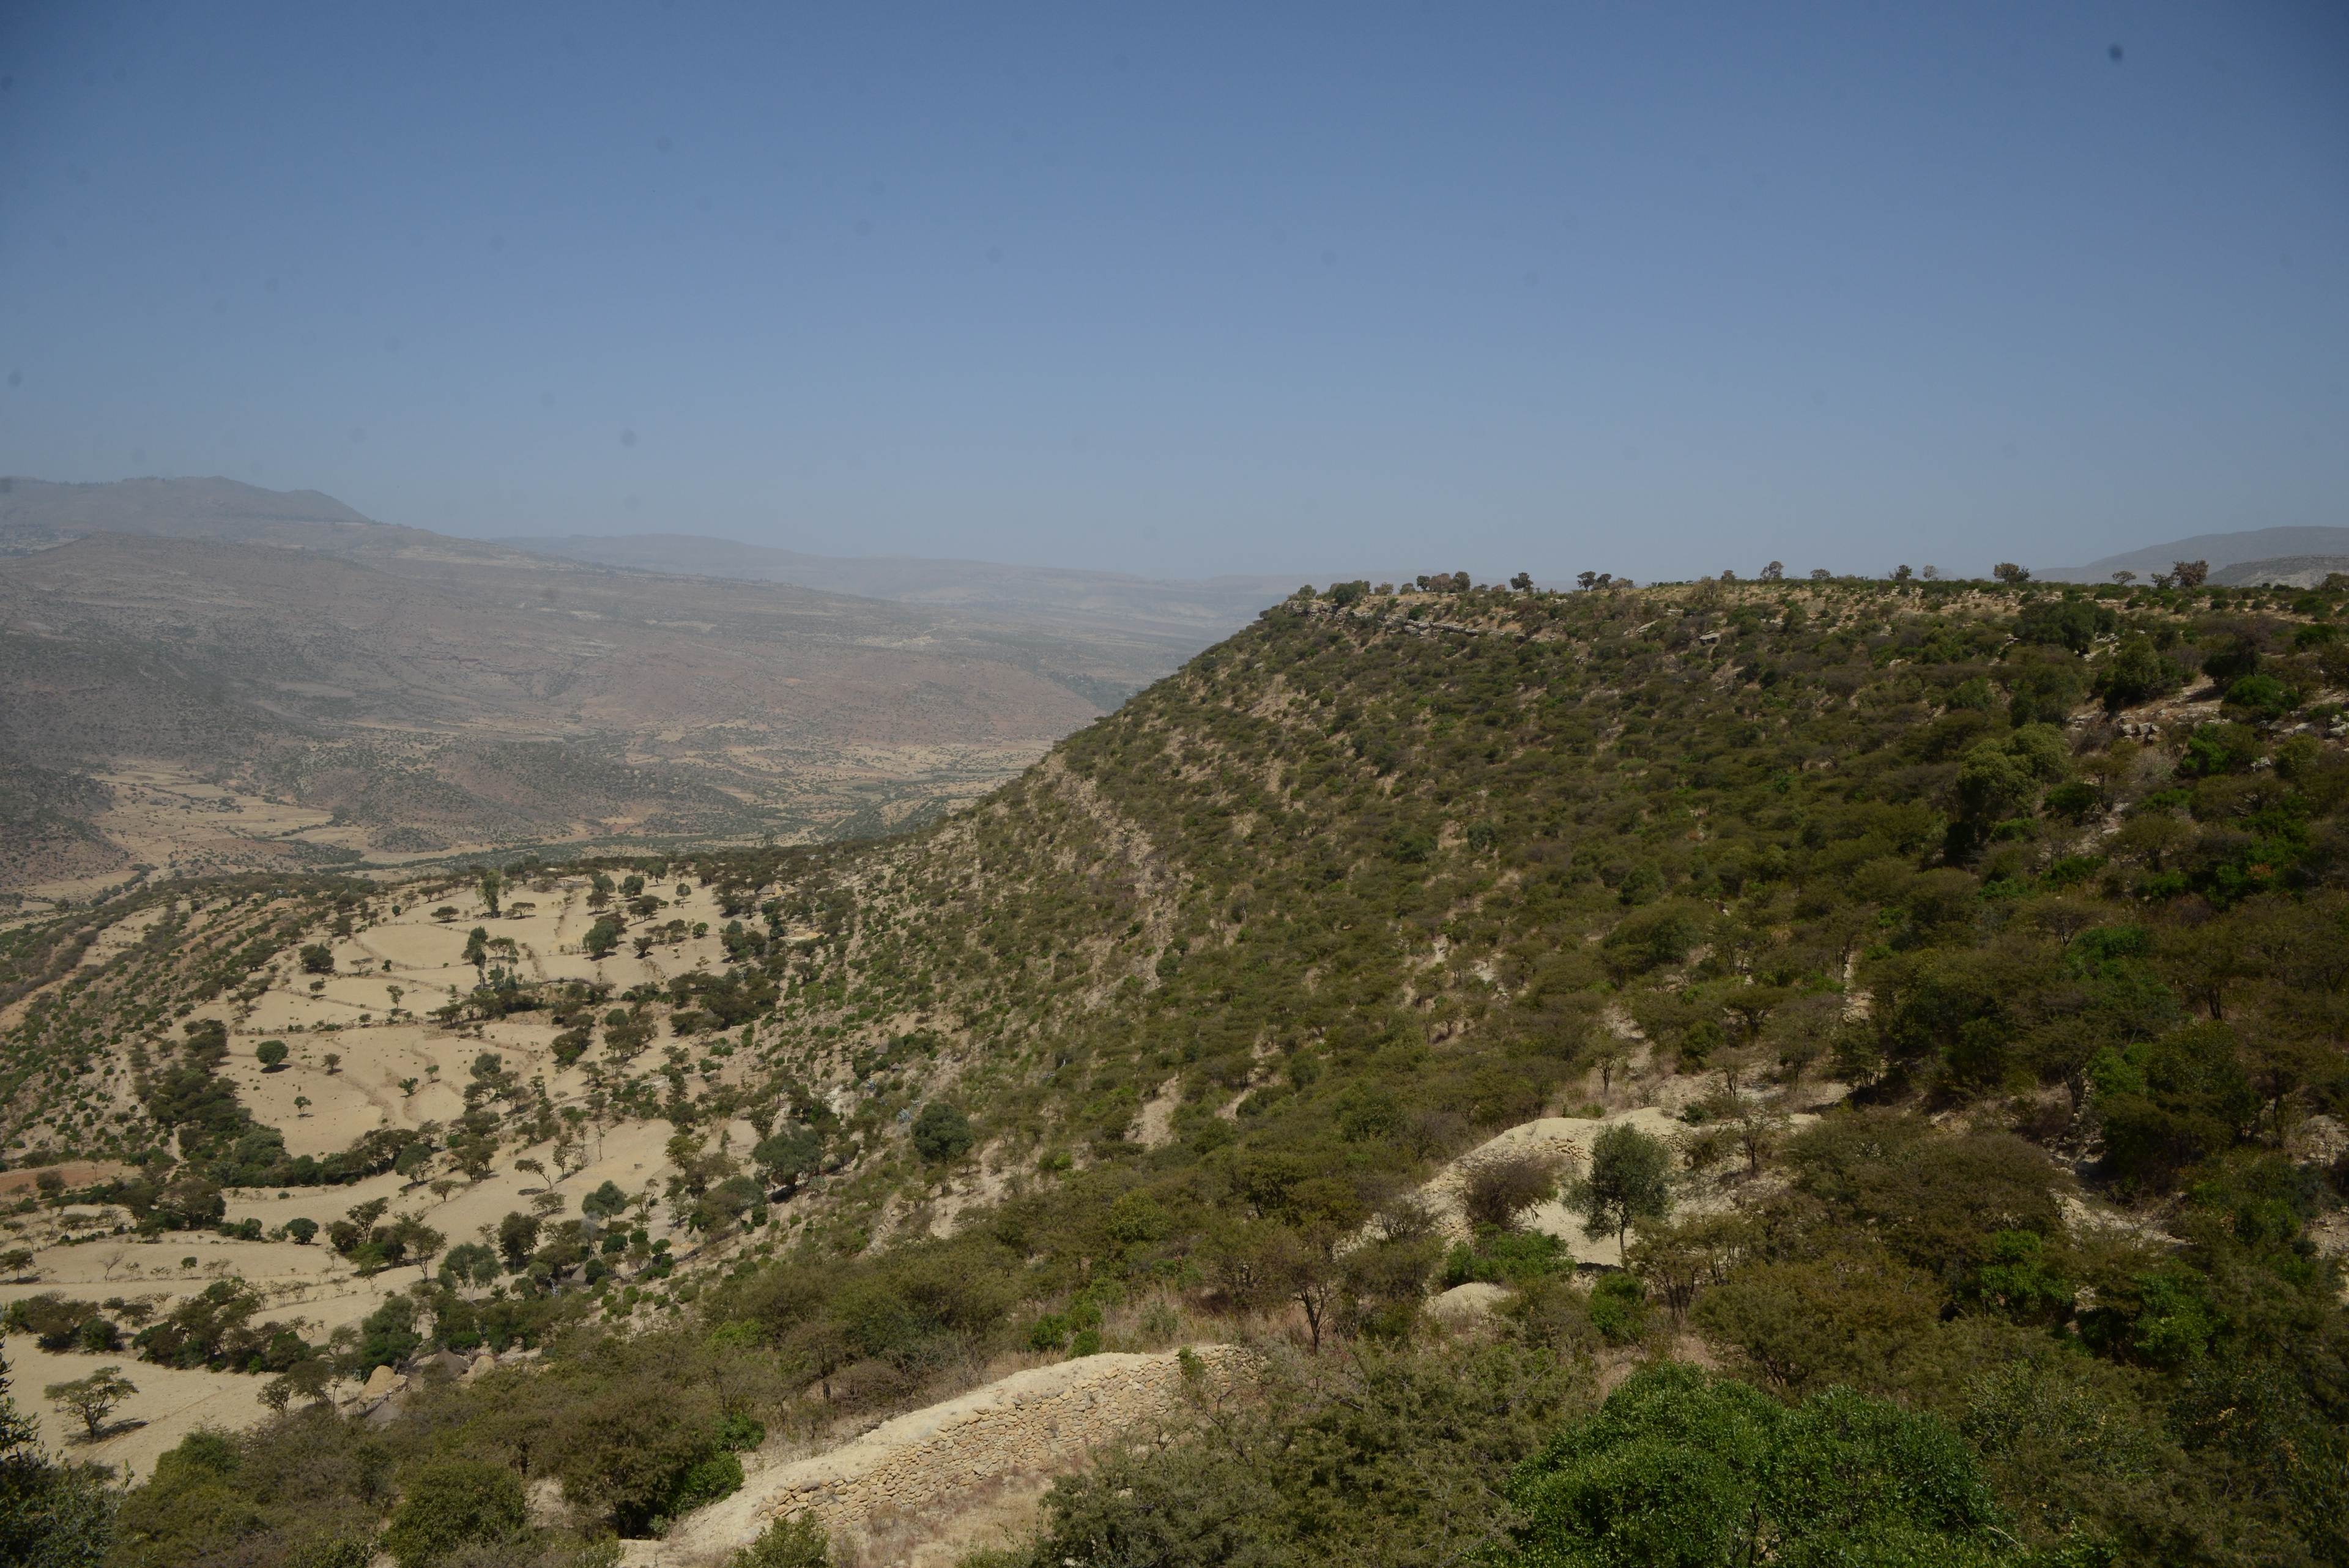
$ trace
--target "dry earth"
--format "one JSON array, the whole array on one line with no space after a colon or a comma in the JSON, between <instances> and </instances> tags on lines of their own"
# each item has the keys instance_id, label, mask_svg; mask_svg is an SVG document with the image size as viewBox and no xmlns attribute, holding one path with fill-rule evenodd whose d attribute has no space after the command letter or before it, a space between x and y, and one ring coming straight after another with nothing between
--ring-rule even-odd
<instances>
[{"instance_id":1,"label":"dry earth","mask_svg":"<svg viewBox=\"0 0 2349 1568\"><path fill-rule=\"evenodd\" d=\"M1227 1345L1194 1346L1192 1376L1186 1376L1181 1352L1094 1355L1021 1371L960 1397L906 1414L816 1456L797 1458L781 1449L755 1456L744 1489L688 1517L662 1542L627 1542L625 1562L635 1567L715 1568L777 1519L806 1514L834 1537L839 1561L948 1568L968 1552L1009 1546L1034 1526L1040 1499L1055 1477L1081 1468L1100 1448L1178 1416L1197 1390L1228 1384L1242 1355Z\"/></svg>"}]
</instances>

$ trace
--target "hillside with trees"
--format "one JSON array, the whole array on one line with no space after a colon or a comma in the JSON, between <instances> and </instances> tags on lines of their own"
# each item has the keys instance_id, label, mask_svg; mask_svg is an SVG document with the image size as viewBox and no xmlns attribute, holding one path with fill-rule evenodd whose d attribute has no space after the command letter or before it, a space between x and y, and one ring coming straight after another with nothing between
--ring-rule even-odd
<instances>
[{"instance_id":1,"label":"hillside with trees","mask_svg":"<svg viewBox=\"0 0 2349 1568\"><path fill-rule=\"evenodd\" d=\"M157 887L0 934L10 1165L108 1158L119 1174L26 1196L13 1224L162 1236L243 1225L240 1192L367 1193L321 1239L362 1272L420 1265L363 1320L322 1339L234 1277L149 1306L15 1289L11 1331L164 1363L253 1371L267 1413L248 1431L191 1435L119 1502L109 1563L587 1563L744 1485L743 1450L821 1442L1042 1359L1216 1340L1252 1346L1251 1377L1053 1488L1031 1544L987 1563L2348 1563L2349 1406L2338 1213L2349 1181L2349 771L2344 593L1895 580L1728 581L1553 594L1438 578L1303 592L1076 734L975 805L895 839L508 867L460 884L259 877ZM255 1108L274 1082L247 1035L321 1014L357 941L438 929L460 981L327 1037L352 1054L388 1024L445 1048L449 1113L302 1154ZM637 1189L564 1187L603 1137L657 1125L666 1158ZM530 1165L548 1199L461 1241L435 1212ZM401 1399L347 1414L328 1394L384 1366L410 1373ZM1477 1152L1542 1117L1588 1158ZM823 1560L812 1530L778 1526L743 1566ZM518 939L499 905L524 893L577 920ZM535 1352L458 1381L435 1353Z\"/></svg>"}]
</instances>

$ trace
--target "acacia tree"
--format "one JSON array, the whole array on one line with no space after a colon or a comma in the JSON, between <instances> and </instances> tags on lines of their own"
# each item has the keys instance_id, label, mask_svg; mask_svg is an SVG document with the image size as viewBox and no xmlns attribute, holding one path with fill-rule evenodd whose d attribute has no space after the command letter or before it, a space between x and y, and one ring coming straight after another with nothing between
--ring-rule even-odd
<instances>
[{"instance_id":1,"label":"acacia tree","mask_svg":"<svg viewBox=\"0 0 2349 1568\"><path fill-rule=\"evenodd\" d=\"M61 1413L74 1416L85 1422L89 1438L98 1438L108 1416L129 1396L139 1391L122 1374L119 1366L103 1366L86 1378L47 1386L43 1396L53 1402Z\"/></svg>"},{"instance_id":2,"label":"acacia tree","mask_svg":"<svg viewBox=\"0 0 2349 1568\"><path fill-rule=\"evenodd\" d=\"M1626 1124L1618 1124L1604 1129L1593 1142L1589 1174L1568 1187L1567 1204L1584 1218L1586 1235L1595 1241L1613 1232L1621 1246L1632 1225L1668 1219L1672 1206L1671 1149L1663 1141Z\"/></svg>"}]
</instances>

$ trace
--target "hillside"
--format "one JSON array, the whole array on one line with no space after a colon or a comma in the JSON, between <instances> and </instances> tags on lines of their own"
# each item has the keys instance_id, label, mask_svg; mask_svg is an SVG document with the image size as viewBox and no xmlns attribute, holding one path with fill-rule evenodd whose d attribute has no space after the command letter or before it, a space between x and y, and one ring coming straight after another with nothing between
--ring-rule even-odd
<instances>
[{"instance_id":1,"label":"hillside","mask_svg":"<svg viewBox=\"0 0 2349 1568\"><path fill-rule=\"evenodd\" d=\"M1036 1562L1444 1562L1474 1548L1556 1562L1657 1477L1696 1521L1749 1521L1774 1554L1977 1563L2339 1561L2349 1378L2339 1270L2349 908L2343 595L1714 582L1618 594L1333 593L1288 600L974 805L894 840L516 867L492 886L264 877L159 888L6 934L7 1153L12 1164L89 1159L7 1221L52 1280L98 1238L143 1262L150 1354L289 1379L288 1410L130 1494L115 1526L122 1563L280 1562L416 1528L458 1459L479 1495L516 1499L558 1481L517 1562L611 1531L639 1538L771 1467L849 1440L878 1419L1064 1355L1234 1339L1256 1346L1252 1388L1059 1483ZM225 1276L291 1281L285 1213L320 1223L381 1196L312 1242L372 1293L312 1325L227 1333L170 1263L203 1231ZM301 1390L397 1363L415 1386L360 1422ZM90 1283L82 1306L26 1307L66 1341L140 1331ZM543 1348L543 1356L456 1384L427 1352ZM1875 1478L1828 1508L1784 1490L1794 1473ZM213 1506L240 1476L267 1480L242 1511ZM42 1378L17 1339L17 1398Z\"/></svg>"}]
</instances>

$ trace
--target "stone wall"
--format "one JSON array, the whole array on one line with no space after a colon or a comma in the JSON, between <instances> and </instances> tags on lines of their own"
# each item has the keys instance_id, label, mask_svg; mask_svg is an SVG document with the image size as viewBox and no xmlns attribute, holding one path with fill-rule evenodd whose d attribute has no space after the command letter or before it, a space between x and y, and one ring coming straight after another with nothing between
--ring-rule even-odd
<instances>
[{"instance_id":1,"label":"stone wall","mask_svg":"<svg viewBox=\"0 0 2349 1568\"><path fill-rule=\"evenodd\" d=\"M718 1560L751 1541L777 1518L805 1513L834 1536L861 1537L877 1520L952 1515L962 1500L1009 1482L1073 1471L1095 1448L1176 1414L1185 1407L1185 1381L1177 1351L1154 1354L1102 1354L1023 1371L949 1401L906 1414L821 1456L755 1469L740 1492L682 1521L663 1543L631 1543L630 1561L669 1563ZM1201 1378L1216 1388L1228 1385L1243 1354L1228 1345L1195 1346Z\"/></svg>"}]
</instances>

